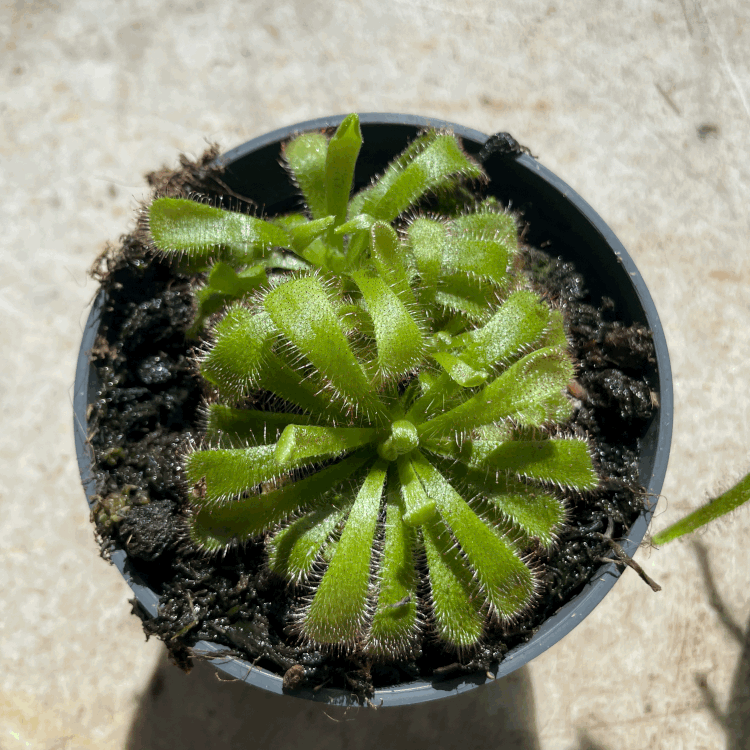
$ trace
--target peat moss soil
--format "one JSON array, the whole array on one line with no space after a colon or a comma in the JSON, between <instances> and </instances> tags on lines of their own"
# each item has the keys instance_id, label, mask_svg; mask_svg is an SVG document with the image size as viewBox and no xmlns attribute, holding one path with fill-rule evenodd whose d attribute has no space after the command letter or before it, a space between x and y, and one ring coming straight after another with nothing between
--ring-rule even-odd
<instances>
[{"instance_id":1,"label":"peat moss soil","mask_svg":"<svg viewBox=\"0 0 750 750\"><path fill-rule=\"evenodd\" d=\"M510 625L490 624L483 642L473 653L459 654L443 645L428 630L414 659L375 664L356 654L326 653L299 642L289 626L297 593L265 569L262 538L212 560L195 553L187 546L183 530L185 503L179 465L184 446L200 439L200 412L205 394L190 355L197 343L184 337L193 317L191 286L195 281L150 251L137 231L99 259L95 273L107 295L96 345L90 354L102 385L89 411L90 442L94 450L97 491L92 516L104 557L115 543L125 548L134 567L161 596L158 617L149 617L133 599L134 612L141 617L146 635L163 639L175 663L189 671L199 639L225 644L237 656L285 677L285 689L323 685L348 689L361 701L372 696L374 689L416 679L438 680L488 669L511 648L530 639L539 626L582 589L611 550L609 540L624 536L643 508L644 496L637 477L637 442L655 411L653 375L654 352L650 331L638 325L628 326L619 321L612 301L605 298L598 309L589 304L585 282L572 265L531 247L523 250L524 263L539 289L563 308L573 352L580 366L571 393L577 407L568 429L588 435L603 481L595 492L568 495L569 522L552 551L531 550L543 567L543 589L536 605L527 616ZM216 196L222 192L221 175L209 168L215 149L194 164L184 159L180 170L148 174L149 183L164 195L196 190Z\"/></svg>"}]
</instances>

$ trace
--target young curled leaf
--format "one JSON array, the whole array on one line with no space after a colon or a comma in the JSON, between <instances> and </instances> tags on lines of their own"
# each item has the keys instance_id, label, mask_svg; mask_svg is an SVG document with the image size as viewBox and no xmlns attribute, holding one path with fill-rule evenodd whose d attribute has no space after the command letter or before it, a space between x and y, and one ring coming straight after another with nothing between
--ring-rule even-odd
<instances>
[{"instance_id":1,"label":"young curled leaf","mask_svg":"<svg viewBox=\"0 0 750 750\"><path fill-rule=\"evenodd\" d=\"M350 194L353 182L355 165L362 143L362 137L357 114L351 114L344 119L328 143L325 180L327 211L328 215L334 217L334 226L338 226L345 221Z\"/></svg>"}]
</instances>

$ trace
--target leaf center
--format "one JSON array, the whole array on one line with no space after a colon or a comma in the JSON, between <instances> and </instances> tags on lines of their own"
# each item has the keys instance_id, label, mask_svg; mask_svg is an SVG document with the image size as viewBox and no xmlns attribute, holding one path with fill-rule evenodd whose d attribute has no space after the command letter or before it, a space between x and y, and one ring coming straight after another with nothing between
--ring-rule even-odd
<instances>
[{"instance_id":1,"label":"leaf center","mask_svg":"<svg viewBox=\"0 0 750 750\"><path fill-rule=\"evenodd\" d=\"M407 420L402 419L392 422L390 435L383 440L378 445L378 452L380 456L386 460L391 461L396 460L398 456L409 453L418 447L419 441L417 430L414 424Z\"/></svg>"}]
</instances>

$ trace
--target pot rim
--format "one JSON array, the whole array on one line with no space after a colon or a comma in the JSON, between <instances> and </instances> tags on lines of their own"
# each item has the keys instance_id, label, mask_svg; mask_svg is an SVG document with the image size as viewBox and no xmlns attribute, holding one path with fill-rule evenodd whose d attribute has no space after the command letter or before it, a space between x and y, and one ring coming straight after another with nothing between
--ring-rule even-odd
<instances>
[{"instance_id":1,"label":"pot rim","mask_svg":"<svg viewBox=\"0 0 750 750\"><path fill-rule=\"evenodd\" d=\"M659 409L655 419L655 438L649 448L654 451L654 462L649 481L645 484L647 498L658 498L666 472L672 435L673 403L672 378L666 339L654 304L645 282L632 259L613 232L587 202L562 180L527 153L512 157L516 167L557 192L609 248L631 283L646 322L653 334L658 382ZM499 664L493 665L494 679L506 676L547 650L571 631L604 599L622 574L615 563L603 564L579 594L543 623L529 641L510 650ZM100 291L94 302L84 330L78 357L74 389L74 433L79 470L89 507L95 492L93 453L87 442L87 397L95 385L95 370L90 367L89 356L97 333L105 294ZM486 673L473 673L436 681L419 680L376 690L373 703L379 706L407 705L456 695L490 681ZM226 646L200 640L194 648L195 654L209 658L217 669L232 677L277 694L283 694L282 677L234 657L220 657ZM336 127L347 115L337 115L300 122L257 137L216 158L214 164L227 167L263 148L279 144L297 133ZM392 113L364 113L359 115L361 125L411 126L417 129L432 127L450 129L476 151L490 138L479 131L440 119ZM156 616L159 598L144 582L130 564L124 549L116 547L111 553L111 561L121 572L140 605L152 616ZM655 500L636 520L621 545L626 554L633 555L644 537L657 503ZM322 688L316 691L305 689L285 694L332 704L350 704L354 696L346 690Z\"/></svg>"}]
</instances>

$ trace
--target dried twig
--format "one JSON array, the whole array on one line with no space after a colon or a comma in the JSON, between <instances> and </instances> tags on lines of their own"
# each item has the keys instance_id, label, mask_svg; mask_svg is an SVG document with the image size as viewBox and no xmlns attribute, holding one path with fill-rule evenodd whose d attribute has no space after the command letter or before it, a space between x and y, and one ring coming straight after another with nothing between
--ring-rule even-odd
<instances>
[{"instance_id":1,"label":"dried twig","mask_svg":"<svg viewBox=\"0 0 750 750\"><path fill-rule=\"evenodd\" d=\"M661 586L654 581L643 569L640 565L627 555L618 543L602 534L598 533L596 535L606 541L612 549L617 558L616 560L605 557L598 557L597 560L602 562L624 564L632 568L651 588L655 592L661 591Z\"/></svg>"}]
</instances>

